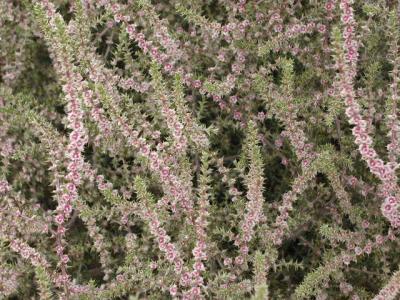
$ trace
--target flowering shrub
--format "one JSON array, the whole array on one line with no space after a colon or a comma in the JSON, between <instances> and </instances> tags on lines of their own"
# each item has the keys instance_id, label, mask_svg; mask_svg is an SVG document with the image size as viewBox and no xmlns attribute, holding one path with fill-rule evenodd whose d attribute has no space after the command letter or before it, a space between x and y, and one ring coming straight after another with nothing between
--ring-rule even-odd
<instances>
[{"instance_id":1,"label":"flowering shrub","mask_svg":"<svg viewBox=\"0 0 400 300\"><path fill-rule=\"evenodd\" d=\"M400 194L399 180L400 132L399 120L400 2L378 0L266 1L106 0L1 0L0 5L0 253L0 299L363 299L398 299L400 284L399 264Z\"/></svg>"}]
</instances>

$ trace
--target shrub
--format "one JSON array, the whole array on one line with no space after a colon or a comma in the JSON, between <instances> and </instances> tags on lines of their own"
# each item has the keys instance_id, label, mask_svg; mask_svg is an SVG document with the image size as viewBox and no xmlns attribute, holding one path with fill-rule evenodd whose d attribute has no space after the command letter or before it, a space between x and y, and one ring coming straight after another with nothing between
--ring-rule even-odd
<instances>
[{"instance_id":1,"label":"shrub","mask_svg":"<svg viewBox=\"0 0 400 300\"><path fill-rule=\"evenodd\" d=\"M370 299L395 299L400 288L398 247L400 221L399 154L399 74L400 2L378 0L275 1L97 0L42 0L24 1L2 0L0 4L0 159L0 298L11 299Z\"/></svg>"}]
</instances>

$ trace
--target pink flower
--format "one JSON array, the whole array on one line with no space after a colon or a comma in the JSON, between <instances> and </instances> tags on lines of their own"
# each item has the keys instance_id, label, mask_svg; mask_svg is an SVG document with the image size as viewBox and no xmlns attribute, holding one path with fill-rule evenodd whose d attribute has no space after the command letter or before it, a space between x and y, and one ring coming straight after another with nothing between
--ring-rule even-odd
<instances>
[{"instance_id":1,"label":"pink flower","mask_svg":"<svg viewBox=\"0 0 400 300\"><path fill-rule=\"evenodd\" d=\"M201 81L199 80L194 80L193 82L193 86L197 89L201 87Z\"/></svg>"},{"instance_id":2,"label":"pink flower","mask_svg":"<svg viewBox=\"0 0 400 300\"><path fill-rule=\"evenodd\" d=\"M63 209L64 213L68 215L72 212L72 206L69 204L65 204Z\"/></svg>"},{"instance_id":3,"label":"pink flower","mask_svg":"<svg viewBox=\"0 0 400 300\"><path fill-rule=\"evenodd\" d=\"M61 245L57 245L56 248L56 252L59 256L60 255L63 253L63 247Z\"/></svg>"},{"instance_id":4,"label":"pink flower","mask_svg":"<svg viewBox=\"0 0 400 300\"><path fill-rule=\"evenodd\" d=\"M264 112L259 112L257 116L259 121L263 122L265 120L266 116Z\"/></svg>"},{"instance_id":5,"label":"pink flower","mask_svg":"<svg viewBox=\"0 0 400 300\"><path fill-rule=\"evenodd\" d=\"M240 120L242 116L241 112L237 111L234 113L234 119L236 120Z\"/></svg>"},{"instance_id":6,"label":"pink flower","mask_svg":"<svg viewBox=\"0 0 400 300\"><path fill-rule=\"evenodd\" d=\"M163 167L161 171L161 173L163 177L163 178L167 178L169 175L169 169L167 167Z\"/></svg>"},{"instance_id":7,"label":"pink flower","mask_svg":"<svg viewBox=\"0 0 400 300\"><path fill-rule=\"evenodd\" d=\"M369 241L366 246L365 246L363 251L367 254L371 254L372 250L372 245Z\"/></svg>"},{"instance_id":8,"label":"pink flower","mask_svg":"<svg viewBox=\"0 0 400 300\"><path fill-rule=\"evenodd\" d=\"M201 291L199 287L193 287L190 291L191 294L194 298L195 300L199 295L200 297Z\"/></svg>"},{"instance_id":9,"label":"pink flower","mask_svg":"<svg viewBox=\"0 0 400 300\"><path fill-rule=\"evenodd\" d=\"M68 263L69 261L69 257L66 255L62 255L61 260L64 264Z\"/></svg>"},{"instance_id":10,"label":"pink flower","mask_svg":"<svg viewBox=\"0 0 400 300\"><path fill-rule=\"evenodd\" d=\"M345 265L349 265L351 261L351 258L347 255L343 255L342 258L343 262Z\"/></svg>"},{"instance_id":11,"label":"pink flower","mask_svg":"<svg viewBox=\"0 0 400 300\"><path fill-rule=\"evenodd\" d=\"M64 216L62 214L58 214L55 218L56 223L61 225L62 224L64 223Z\"/></svg>"},{"instance_id":12,"label":"pink flower","mask_svg":"<svg viewBox=\"0 0 400 300\"><path fill-rule=\"evenodd\" d=\"M282 24L277 24L275 25L274 26L274 31L277 32L282 32L283 28Z\"/></svg>"},{"instance_id":13,"label":"pink flower","mask_svg":"<svg viewBox=\"0 0 400 300\"><path fill-rule=\"evenodd\" d=\"M384 241L384 240L383 236L379 235L377 235L375 239L376 244L378 245L382 245Z\"/></svg>"},{"instance_id":14,"label":"pink flower","mask_svg":"<svg viewBox=\"0 0 400 300\"><path fill-rule=\"evenodd\" d=\"M237 103L238 97L236 96L232 96L229 98L229 102L233 104Z\"/></svg>"},{"instance_id":15,"label":"pink flower","mask_svg":"<svg viewBox=\"0 0 400 300\"><path fill-rule=\"evenodd\" d=\"M163 236L159 236L158 239L158 243L162 245L163 244L165 243L165 237Z\"/></svg>"},{"instance_id":16,"label":"pink flower","mask_svg":"<svg viewBox=\"0 0 400 300\"><path fill-rule=\"evenodd\" d=\"M182 259L178 258L175 258L174 262L175 268L174 266L175 272L180 273L182 272L183 267L183 263Z\"/></svg>"},{"instance_id":17,"label":"pink flower","mask_svg":"<svg viewBox=\"0 0 400 300\"><path fill-rule=\"evenodd\" d=\"M366 220L365 219L362 223L362 227L365 229L367 229L369 226L369 222Z\"/></svg>"},{"instance_id":18,"label":"pink flower","mask_svg":"<svg viewBox=\"0 0 400 300\"><path fill-rule=\"evenodd\" d=\"M390 213L394 210L394 205L388 204L389 203L385 203L381 206L383 207L381 208L384 215L386 215Z\"/></svg>"},{"instance_id":19,"label":"pink flower","mask_svg":"<svg viewBox=\"0 0 400 300\"><path fill-rule=\"evenodd\" d=\"M172 65L168 63L164 65L164 69L166 72L170 72L172 69Z\"/></svg>"},{"instance_id":20,"label":"pink flower","mask_svg":"<svg viewBox=\"0 0 400 300\"><path fill-rule=\"evenodd\" d=\"M357 246L356 248L355 246L354 252L355 250L355 254L358 256L361 255L363 250L361 249L363 248L361 248Z\"/></svg>"},{"instance_id":21,"label":"pink flower","mask_svg":"<svg viewBox=\"0 0 400 300\"><path fill-rule=\"evenodd\" d=\"M71 183L68 183L66 187L68 191L72 193L76 192L76 188L75 184Z\"/></svg>"},{"instance_id":22,"label":"pink flower","mask_svg":"<svg viewBox=\"0 0 400 300\"><path fill-rule=\"evenodd\" d=\"M172 285L169 289L169 292L173 297L177 295L177 292L178 290L176 285Z\"/></svg>"},{"instance_id":23,"label":"pink flower","mask_svg":"<svg viewBox=\"0 0 400 300\"><path fill-rule=\"evenodd\" d=\"M248 253L249 249L247 246L243 246L240 248L240 252L244 255L246 255Z\"/></svg>"},{"instance_id":24,"label":"pink flower","mask_svg":"<svg viewBox=\"0 0 400 300\"><path fill-rule=\"evenodd\" d=\"M167 260L171 262L174 261L174 260L176 256L176 252L174 251L168 251L166 256Z\"/></svg>"},{"instance_id":25,"label":"pink flower","mask_svg":"<svg viewBox=\"0 0 400 300\"><path fill-rule=\"evenodd\" d=\"M218 104L219 104L220 109L225 109L227 106L225 102L224 101L220 101Z\"/></svg>"},{"instance_id":26,"label":"pink flower","mask_svg":"<svg viewBox=\"0 0 400 300\"><path fill-rule=\"evenodd\" d=\"M203 263L199 261L198 261L194 263L193 267L196 271L200 272L205 270L205 268Z\"/></svg>"},{"instance_id":27,"label":"pink flower","mask_svg":"<svg viewBox=\"0 0 400 300\"><path fill-rule=\"evenodd\" d=\"M244 259L243 256L240 255L236 257L235 260L235 264L238 265L242 265L244 263Z\"/></svg>"},{"instance_id":28,"label":"pink flower","mask_svg":"<svg viewBox=\"0 0 400 300\"><path fill-rule=\"evenodd\" d=\"M333 10L334 6L334 4L330 1L328 1L325 5L325 9L329 12Z\"/></svg>"},{"instance_id":29,"label":"pink flower","mask_svg":"<svg viewBox=\"0 0 400 300\"><path fill-rule=\"evenodd\" d=\"M232 259L230 258L225 258L224 261L224 265L227 266L231 265L232 263Z\"/></svg>"},{"instance_id":30,"label":"pink flower","mask_svg":"<svg viewBox=\"0 0 400 300\"><path fill-rule=\"evenodd\" d=\"M157 262L153 261L150 263L150 268L153 270L157 269Z\"/></svg>"},{"instance_id":31,"label":"pink flower","mask_svg":"<svg viewBox=\"0 0 400 300\"><path fill-rule=\"evenodd\" d=\"M181 281L180 279L182 285L185 286L189 285L189 284L191 280L191 276L189 272L185 272L181 277Z\"/></svg>"},{"instance_id":32,"label":"pink flower","mask_svg":"<svg viewBox=\"0 0 400 300\"><path fill-rule=\"evenodd\" d=\"M397 199L395 198L397 197L391 196L390 196L386 198L385 201L386 202L392 205L394 205L398 203Z\"/></svg>"}]
</instances>

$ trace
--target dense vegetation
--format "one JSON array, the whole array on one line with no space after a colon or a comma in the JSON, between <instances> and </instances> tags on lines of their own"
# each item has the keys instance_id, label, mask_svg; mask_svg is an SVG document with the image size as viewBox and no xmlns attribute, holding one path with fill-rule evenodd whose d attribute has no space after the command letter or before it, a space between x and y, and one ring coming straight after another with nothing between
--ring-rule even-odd
<instances>
[{"instance_id":1,"label":"dense vegetation","mask_svg":"<svg viewBox=\"0 0 400 300\"><path fill-rule=\"evenodd\" d=\"M399 255L400 199L399 175L400 137L399 131L400 1L370 0L239 0L188 1L184 0L23 0L0 0L0 299L378 299L396 299L400 289Z\"/></svg>"}]
</instances>

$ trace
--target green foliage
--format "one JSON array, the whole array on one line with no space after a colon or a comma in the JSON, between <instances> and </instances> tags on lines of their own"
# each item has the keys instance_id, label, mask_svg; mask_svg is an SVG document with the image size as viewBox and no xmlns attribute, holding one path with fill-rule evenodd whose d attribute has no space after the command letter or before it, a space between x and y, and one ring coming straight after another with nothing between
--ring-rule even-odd
<instances>
[{"instance_id":1,"label":"green foliage","mask_svg":"<svg viewBox=\"0 0 400 300\"><path fill-rule=\"evenodd\" d=\"M400 262L397 254L398 232L381 214L387 191L398 197L398 169L394 169L392 178L381 181L367 164L386 163L385 172L399 163L398 147L386 147L398 141L399 39L399 8L396 1L350 1L352 9L347 11L328 1L113 1L105 5L97 1L12 1L0 1L0 250L0 299L63 299L64 288L55 282L64 271L70 276L72 285L86 290L80 294L69 294L65 299L171 299L176 284L178 299L198 286L203 299L311 299L324 296L328 299L356 298L369 299L398 278L394 270ZM377 157L371 162L362 156L343 94L351 88ZM55 218L63 210L68 182L77 186L71 213L65 221L65 236ZM344 32L351 29L344 23L343 14L353 14L355 22L353 40L358 43L356 65L352 66L346 56L351 43ZM176 272L176 260L166 258L174 252L162 250L164 234L171 238L183 261L182 272ZM48 260L48 265L35 261L36 256L10 246L17 238ZM201 261L205 269L189 276L201 278L186 285L184 279ZM61 242L69 259L64 270L56 251ZM82 123L74 122L77 102ZM79 149L80 163L77 167L73 149ZM344 293L342 282L348 283L352 290ZM349 67L355 70L354 78L346 73ZM156 220L162 224L155 235ZM182 209L186 200L190 207Z\"/></svg>"}]
</instances>

